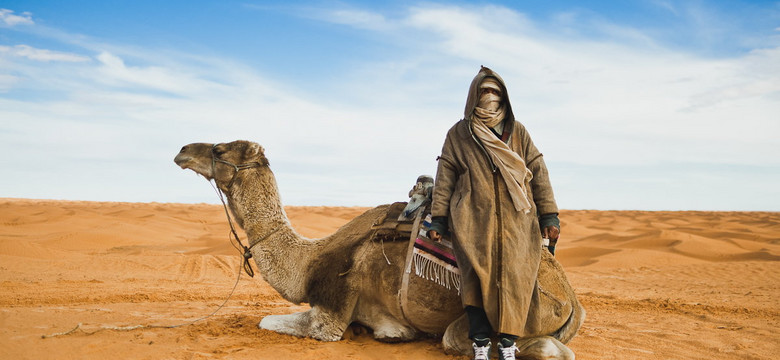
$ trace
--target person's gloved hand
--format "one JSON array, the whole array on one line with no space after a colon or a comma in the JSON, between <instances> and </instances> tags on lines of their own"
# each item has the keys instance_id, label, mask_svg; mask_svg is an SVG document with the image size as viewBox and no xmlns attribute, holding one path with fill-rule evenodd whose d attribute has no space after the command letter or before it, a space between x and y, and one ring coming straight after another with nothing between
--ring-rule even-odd
<instances>
[{"instance_id":1,"label":"person's gloved hand","mask_svg":"<svg viewBox=\"0 0 780 360\"><path fill-rule=\"evenodd\" d=\"M446 235L448 232L448 221L447 217L439 216L432 218L431 225L427 234L430 239L436 241L442 241L442 235Z\"/></svg>"},{"instance_id":2,"label":"person's gloved hand","mask_svg":"<svg viewBox=\"0 0 780 360\"><path fill-rule=\"evenodd\" d=\"M545 214L541 215L539 219L540 227L542 233L542 237L549 239L549 243L547 246L551 254L555 255L555 249L558 239L560 235L560 221L556 212L551 214Z\"/></svg>"},{"instance_id":3,"label":"person's gloved hand","mask_svg":"<svg viewBox=\"0 0 780 360\"><path fill-rule=\"evenodd\" d=\"M556 243L558 239L560 234L560 229L555 226L551 225L543 228L542 231L543 238L551 239L550 240L551 242L556 241Z\"/></svg>"}]
</instances>

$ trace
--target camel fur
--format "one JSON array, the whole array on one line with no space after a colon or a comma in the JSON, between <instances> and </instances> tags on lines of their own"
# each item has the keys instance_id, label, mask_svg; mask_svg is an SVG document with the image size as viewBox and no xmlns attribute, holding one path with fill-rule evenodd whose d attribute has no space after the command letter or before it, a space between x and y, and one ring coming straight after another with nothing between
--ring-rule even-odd
<instances>
[{"instance_id":1,"label":"camel fur","mask_svg":"<svg viewBox=\"0 0 780 360\"><path fill-rule=\"evenodd\" d=\"M374 338L383 341L408 341L424 336L441 335L445 351L454 354L470 354L471 342L467 337L468 324L457 290L448 290L430 281L412 275L409 281L407 306L401 307L399 297L408 242L408 238L393 240L378 236L371 226L386 219L396 219L406 203L378 206L365 212L340 228L332 235L319 239L307 239L292 228L281 203L275 177L260 145L245 140L219 144L195 143L184 146L173 161L183 169L189 169L214 182L227 199L228 205L238 224L246 233L255 263L264 279L287 300L295 304L309 303L311 310L292 314L267 316L257 325L262 329L325 341L339 341L351 323L356 323L372 329ZM573 338L584 320L585 314L559 263L545 250L538 275L540 307L535 313L539 316L540 332L531 337L518 340L519 355L529 359L574 359L574 354L564 344Z\"/></svg>"}]
</instances>

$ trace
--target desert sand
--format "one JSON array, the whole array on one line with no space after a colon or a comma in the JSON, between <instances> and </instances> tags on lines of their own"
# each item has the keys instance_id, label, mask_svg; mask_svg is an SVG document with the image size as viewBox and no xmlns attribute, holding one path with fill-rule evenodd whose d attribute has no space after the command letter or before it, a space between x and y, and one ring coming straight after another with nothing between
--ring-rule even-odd
<instances>
[{"instance_id":1,"label":"desert sand","mask_svg":"<svg viewBox=\"0 0 780 360\"><path fill-rule=\"evenodd\" d=\"M327 343L260 330L255 326L264 316L305 310L307 306L287 303L257 275L253 279L242 274L232 297L215 315L194 323L173 328L151 327L128 329L140 325L167 326L185 324L213 313L234 288L241 264L237 251L228 243L229 228L221 205L204 204L127 203L0 199L0 359L465 359L444 354L437 338L398 344L379 343L359 328L348 331L343 341ZM569 344L579 359L778 359L780 349L780 212L696 212L584 211L562 211L562 234L557 254L589 315L578 336ZM325 236L367 209L355 207L286 207L293 226L306 237Z\"/></svg>"}]
</instances>

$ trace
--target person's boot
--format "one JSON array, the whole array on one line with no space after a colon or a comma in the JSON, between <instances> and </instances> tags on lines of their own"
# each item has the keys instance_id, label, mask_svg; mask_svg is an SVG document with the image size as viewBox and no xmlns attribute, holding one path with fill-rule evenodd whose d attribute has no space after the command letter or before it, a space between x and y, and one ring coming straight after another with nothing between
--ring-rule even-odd
<instances>
[{"instance_id":1,"label":"person's boot","mask_svg":"<svg viewBox=\"0 0 780 360\"><path fill-rule=\"evenodd\" d=\"M474 356L474 360L490 360L490 350L491 344L489 338L483 339L475 338L473 344Z\"/></svg>"},{"instance_id":2,"label":"person's boot","mask_svg":"<svg viewBox=\"0 0 780 360\"><path fill-rule=\"evenodd\" d=\"M509 338L502 338L498 344L498 348L499 360L516 360L515 355L518 349L514 340Z\"/></svg>"}]
</instances>

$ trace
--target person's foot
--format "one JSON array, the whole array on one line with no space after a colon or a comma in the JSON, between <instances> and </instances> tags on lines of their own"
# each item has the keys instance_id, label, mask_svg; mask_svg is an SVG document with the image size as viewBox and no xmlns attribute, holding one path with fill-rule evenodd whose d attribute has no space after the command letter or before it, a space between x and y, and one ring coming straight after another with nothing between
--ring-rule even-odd
<instances>
[{"instance_id":1,"label":"person's foot","mask_svg":"<svg viewBox=\"0 0 780 360\"><path fill-rule=\"evenodd\" d=\"M489 360L490 356L490 348L491 344L489 339L474 339L473 347L474 353L474 360Z\"/></svg>"},{"instance_id":2,"label":"person's foot","mask_svg":"<svg viewBox=\"0 0 780 360\"><path fill-rule=\"evenodd\" d=\"M516 359L515 355L518 349L514 340L508 339L502 339L498 344L498 348L499 360L514 360Z\"/></svg>"}]
</instances>

